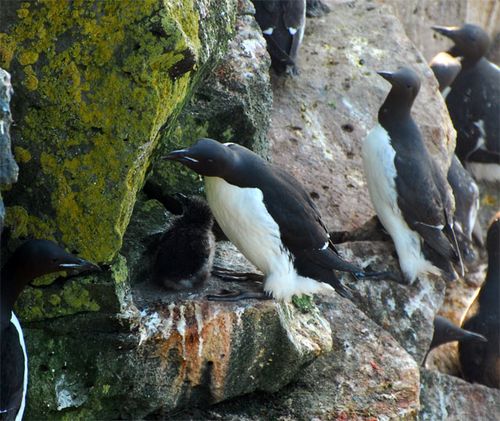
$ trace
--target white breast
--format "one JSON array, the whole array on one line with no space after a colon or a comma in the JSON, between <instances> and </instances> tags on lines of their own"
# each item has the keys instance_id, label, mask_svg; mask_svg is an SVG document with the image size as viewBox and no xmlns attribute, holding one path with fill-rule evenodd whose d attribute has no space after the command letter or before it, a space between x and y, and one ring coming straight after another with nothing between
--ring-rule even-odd
<instances>
[{"instance_id":1,"label":"white breast","mask_svg":"<svg viewBox=\"0 0 500 421\"><path fill-rule=\"evenodd\" d=\"M293 258L282 244L279 227L267 210L263 202L263 194L259 188L241 188L230 184L218 177L205 177L205 190L208 203L218 223L225 234L245 256L252 263L266 275L264 289L278 299L288 300L295 294L320 292L324 290L329 292L334 290L329 285L298 276L293 265Z\"/></svg>"},{"instance_id":2,"label":"white breast","mask_svg":"<svg viewBox=\"0 0 500 421\"><path fill-rule=\"evenodd\" d=\"M21 326L14 312L11 312L11 322L16 329L21 347L23 351L24 359L23 391L22 398L20 409L16 415L15 421L21 421L22 419L25 408L27 388L28 378L28 361L25 342Z\"/></svg>"},{"instance_id":3,"label":"white breast","mask_svg":"<svg viewBox=\"0 0 500 421\"><path fill-rule=\"evenodd\" d=\"M363 144L362 152L364 171L372 203L379 219L394 241L401 268L407 280L413 282L420 273L428 272L439 273L439 270L424 258L421 248L421 238L419 234L409 228L397 204L396 177L396 171L394 160L396 153L391 144L388 133L379 123L368 135Z\"/></svg>"}]
</instances>

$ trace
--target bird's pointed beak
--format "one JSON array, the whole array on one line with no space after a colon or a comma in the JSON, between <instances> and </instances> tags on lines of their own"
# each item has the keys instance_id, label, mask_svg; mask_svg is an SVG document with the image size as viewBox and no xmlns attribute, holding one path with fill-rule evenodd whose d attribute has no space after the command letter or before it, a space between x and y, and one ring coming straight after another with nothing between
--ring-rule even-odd
<instances>
[{"instance_id":1,"label":"bird's pointed beak","mask_svg":"<svg viewBox=\"0 0 500 421\"><path fill-rule=\"evenodd\" d=\"M70 272L74 274L85 272L90 272L101 271L99 266L91 262L84 259L76 258L71 261L67 261L59 264L59 269Z\"/></svg>"},{"instance_id":2,"label":"bird's pointed beak","mask_svg":"<svg viewBox=\"0 0 500 421\"><path fill-rule=\"evenodd\" d=\"M480 334L474 332L466 331L468 332L464 332L463 336L459 340L459 341L476 342L488 342L487 338Z\"/></svg>"},{"instance_id":3,"label":"bird's pointed beak","mask_svg":"<svg viewBox=\"0 0 500 421\"><path fill-rule=\"evenodd\" d=\"M175 150L171 152L167 155L163 157L163 159L170 160L179 160L185 157L188 153L189 149L181 149L179 150Z\"/></svg>"},{"instance_id":4,"label":"bird's pointed beak","mask_svg":"<svg viewBox=\"0 0 500 421\"><path fill-rule=\"evenodd\" d=\"M431 29L442 35L447 37L453 39L453 37L459 28L460 27L450 26L432 26Z\"/></svg>"},{"instance_id":5,"label":"bird's pointed beak","mask_svg":"<svg viewBox=\"0 0 500 421\"><path fill-rule=\"evenodd\" d=\"M188 149L181 149L179 150L175 150L171 152L167 155L163 157L163 159L168 160L183 162L189 162L198 163L199 161L193 157L189 156L190 150Z\"/></svg>"},{"instance_id":6,"label":"bird's pointed beak","mask_svg":"<svg viewBox=\"0 0 500 421\"><path fill-rule=\"evenodd\" d=\"M393 78L393 74L392 72L384 71L378 71L377 74L378 74L385 79L390 82L391 82Z\"/></svg>"}]
</instances>

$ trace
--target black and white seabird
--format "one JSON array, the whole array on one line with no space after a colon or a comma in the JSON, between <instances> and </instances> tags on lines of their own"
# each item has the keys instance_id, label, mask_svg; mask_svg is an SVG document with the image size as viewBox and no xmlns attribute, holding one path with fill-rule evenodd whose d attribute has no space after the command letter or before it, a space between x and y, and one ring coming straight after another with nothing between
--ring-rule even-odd
<instances>
[{"instance_id":1,"label":"black and white seabird","mask_svg":"<svg viewBox=\"0 0 500 421\"><path fill-rule=\"evenodd\" d=\"M484 57L489 48L490 40L486 32L478 26L469 24L459 27L451 27L433 26L435 31L449 38L454 42L454 46L449 49L448 53L454 57L461 57L461 70L451 85L450 91L446 98L448 109L457 133L457 144L456 153L466 168L478 179L500 182L500 69Z\"/></svg>"},{"instance_id":2,"label":"black and white seabird","mask_svg":"<svg viewBox=\"0 0 500 421\"><path fill-rule=\"evenodd\" d=\"M0 419L21 421L25 407L28 376L28 365L26 349L22 330L19 321L13 311L14 304L24 287L34 279L45 274L64 271L74 274L90 270L99 270L98 266L70 254L52 242L45 240L30 240L17 248L0 272L0 305L1 323L0 340L1 344L0 367Z\"/></svg>"},{"instance_id":3,"label":"black and white seabird","mask_svg":"<svg viewBox=\"0 0 500 421\"><path fill-rule=\"evenodd\" d=\"M401 268L406 280L411 283L422 273L444 274L448 278L454 279L456 275L451 262L460 264L462 274L463 268L453 229L453 202L447 180L430 155L425 145L420 131L411 116L411 108L420 88L420 81L413 69L403 68L395 72L378 72L393 86L378 114L378 123L371 131L363 142L362 151L364 170L372 203L382 224L394 241Z\"/></svg>"},{"instance_id":4,"label":"black and white seabird","mask_svg":"<svg viewBox=\"0 0 500 421\"><path fill-rule=\"evenodd\" d=\"M486 278L478 293L468 309L462 322L461 328L481 334L487 338L488 343L459 343L459 359L462 373L465 380L472 382L478 382L490 387L500 388L500 214L498 212L488 230L486 243L488 252L488 266Z\"/></svg>"},{"instance_id":5,"label":"black and white seabird","mask_svg":"<svg viewBox=\"0 0 500 421\"><path fill-rule=\"evenodd\" d=\"M211 273L215 251L215 238L212 232L213 222L213 216L207 203L201 198L193 196L189 197L178 195L177 198L182 205L183 211L182 215L173 221L172 225L162 234L157 247L155 262L153 268L153 278L155 282L170 290L181 290L198 288L207 280Z\"/></svg>"},{"instance_id":6,"label":"black and white seabird","mask_svg":"<svg viewBox=\"0 0 500 421\"><path fill-rule=\"evenodd\" d=\"M215 218L224 233L236 246L265 276L264 291L276 299L287 301L294 295L321 293L327 294L333 292L334 287L341 295L350 295L337 278L333 270L348 271L359 277L376 276L382 274L367 274L356 266L343 260L335 249L317 208L301 184L291 175L282 169L266 161L245 147L231 143L222 144L212 139L201 139L191 148L171 152L166 158L180 162L204 177L206 197Z\"/></svg>"},{"instance_id":7,"label":"black and white seabird","mask_svg":"<svg viewBox=\"0 0 500 421\"><path fill-rule=\"evenodd\" d=\"M482 335L469 331L463 329L453 323L447 318L437 315L434 319L434 330L432 340L428 350L424 358L422 365L424 366L429 352L435 348L444 344L455 341L464 342L487 342L487 339Z\"/></svg>"},{"instance_id":8,"label":"black and white seabird","mask_svg":"<svg viewBox=\"0 0 500 421\"><path fill-rule=\"evenodd\" d=\"M465 262L472 263L476 258L473 245L473 234L478 243L482 244L482 236L478 224L477 217L480 204L479 197L479 188L470 174L462 165L457 156L453 154L449 170L448 169L447 179L452 189L455 200L454 229L461 254Z\"/></svg>"},{"instance_id":9,"label":"black and white seabird","mask_svg":"<svg viewBox=\"0 0 500 421\"><path fill-rule=\"evenodd\" d=\"M479 190L477 185L469 173L463 166L457 156L453 154L447 176L448 181L453 191L455 202L455 215L454 226L455 232L462 256L466 262L471 263L475 260L475 255L472 243L472 233L476 223L479 206ZM439 89L445 99L449 91L451 85L461 70L461 65L458 59L445 52L441 52L434 57L429 64L439 84ZM476 237L480 236L480 228L474 231ZM476 238L481 244L483 238Z\"/></svg>"},{"instance_id":10,"label":"black and white seabird","mask_svg":"<svg viewBox=\"0 0 500 421\"><path fill-rule=\"evenodd\" d=\"M255 17L261 28L267 43L267 48L271 58L273 68L279 75L285 72L296 75L297 71L296 61L299 47L302 41L305 26L306 0L252 0L256 10Z\"/></svg>"}]
</instances>

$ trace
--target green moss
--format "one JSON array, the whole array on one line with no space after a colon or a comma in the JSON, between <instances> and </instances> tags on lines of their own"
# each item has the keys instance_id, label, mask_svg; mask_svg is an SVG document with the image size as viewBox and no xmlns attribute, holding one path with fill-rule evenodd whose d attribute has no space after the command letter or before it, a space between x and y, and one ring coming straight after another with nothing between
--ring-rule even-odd
<instances>
[{"instance_id":1,"label":"green moss","mask_svg":"<svg viewBox=\"0 0 500 421\"><path fill-rule=\"evenodd\" d=\"M308 295L303 295L299 296L295 295L292 298L292 303L299 309L301 313L309 313L315 306L312 296Z\"/></svg>"},{"instance_id":2,"label":"green moss","mask_svg":"<svg viewBox=\"0 0 500 421\"><path fill-rule=\"evenodd\" d=\"M90 276L66 281L62 288L52 287L41 288L37 287L31 287L25 288L16 303L16 313L20 316L23 321L31 321L63 316L84 312L94 312L100 310L100 306L95 296L94 283L94 279Z\"/></svg>"},{"instance_id":3,"label":"green moss","mask_svg":"<svg viewBox=\"0 0 500 421\"><path fill-rule=\"evenodd\" d=\"M17 147L14 147L14 153L16 161L16 162L21 163L25 163L29 162L32 158L31 153L26 149L19 146L15 146Z\"/></svg>"},{"instance_id":4,"label":"green moss","mask_svg":"<svg viewBox=\"0 0 500 421\"><path fill-rule=\"evenodd\" d=\"M121 246L122 237L130 218L137 191L142 187L150 156L156 145L159 130L185 100L191 88L193 77L189 67L179 70L175 67L184 61L197 63L200 48L198 11L194 8L194 0L171 2L153 0L109 2L77 1L70 3L47 0L41 0L37 3L11 3L8 7L17 7L18 21L8 27L8 31L0 34L0 66L8 69L16 63L23 86L16 86L17 97L28 103L25 113L17 119L21 134L15 143L30 154L31 159L20 160L23 177L6 198L6 203L17 209L17 215L24 214L22 229L12 225L12 216L7 224L16 231L14 237L24 236L56 238L71 249L77 249L83 257L95 261L111 261Z\"/></svg>"}]
</instances>

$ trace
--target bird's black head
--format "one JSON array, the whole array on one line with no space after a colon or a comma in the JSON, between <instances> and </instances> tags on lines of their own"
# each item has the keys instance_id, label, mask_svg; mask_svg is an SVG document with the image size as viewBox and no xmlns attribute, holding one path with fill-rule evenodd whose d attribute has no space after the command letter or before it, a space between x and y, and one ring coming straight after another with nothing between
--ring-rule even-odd
<instances>
[{"instance_id":1,"label":"bird's black head","mask_svg":"<svg viewBox=\"0 0 500 421\"><path fill-rule=\"evenodd\" d=\"M453 83L454 80L459 73L461 69L461 65L459 60L449 54L445 52L441 52L434 57L429 64L439 84L439 90L442 91Z\"/></svg>"},{"instance_id":2,"label":"bird's black head","mask_svg":"<svg viewBox=\"0 0 500 421\"><path fill-rule=\"evenodd\" d=\"M1 271L0 282L1 314L2 327L10 317L10 312L17 298L25 286L36 278L48 274L63 271L73 274L77 274L86 271L92 271L101 270L98 266L90 262L72 255L51 241L45 240L29 240L16 249L4 266Z\"/></svg>"},{"instance_id":3,"label":"bird's black head","mask_svg":"<svg viewBox=\"0 0 500 421\"><path fill-rule=\"evenodd\" d=\"M40 276L61 271L65 271L72 274L76 274L84 271L99 270L98 266L86 260L77 257L67 252L62 248L51 241L45 240L29 240L16 249L6 264L2 272L8 271L10 275L14 276L18 282L23 280L27 283Z\"/></svg>"},{"instance_id":4,"label":"bird's black head","mask_svg":"<svg viewBox=\"0 0 500 421\"><path fill-rule=\"evenodd\" d=\"M410 68L406 67L401 67L397 72L391 72L381 71L377 73L389 82L392 86L390 93L412 104L418 93L420 88L420 80L416 72Z\"/></svg>"},{"instance_id":5,"label":"bird's black head","mask_svg":"<svg viewBox=\"0 0 500 421\"><path fill-rule=\"evenodd\" d=\"M393 118L398 116L402 117L409 116L412 105L420 89L420 80L415 71L406 67L404 67L395 72L390 72L382 71L377 73L389 82L393 86L379 111L378 120L383 125Z\"/></svg>"},{"instance_id":6,"label":"bird's black head","mask_svg":"<svg viewBox=\"0 0 500 421\"><path fill-rule=\"evenodd\" d=\"M462 57L466 60L470 60L474 61L478 60L486 54L490 45L490 39L487 33L479 26L470 24L465 24L461 27L456 27L434 26L431 28L435 31L449 38L454 42L454 46L447 50L449 54L455 57Z\"/></svg>"},{"instance_id":7,"label":"bird's black head","mask_svg":"<svg viewBox=\"0 0 500 421\"><path fill-rule=\"evenodd\" d=\"M223 144L214 140L204 138L199 140L190 148L172 151L164 159L177 161L181 163L199 174L205 176L223 177L231 166L235 158L230 146L233 144Z\"/></svg>"},{"instance_id":8,"label":"bird's black head","mask_svg":"<svg viewBox=\"0 0 500 421\"><path fill-rule=\"evenodd\" d=\"M488 255L496 255L497 257L500 253L500 211L494 217L492 222L488 230L487 235L487 245Z\"/></svg>"}]
</instances>

